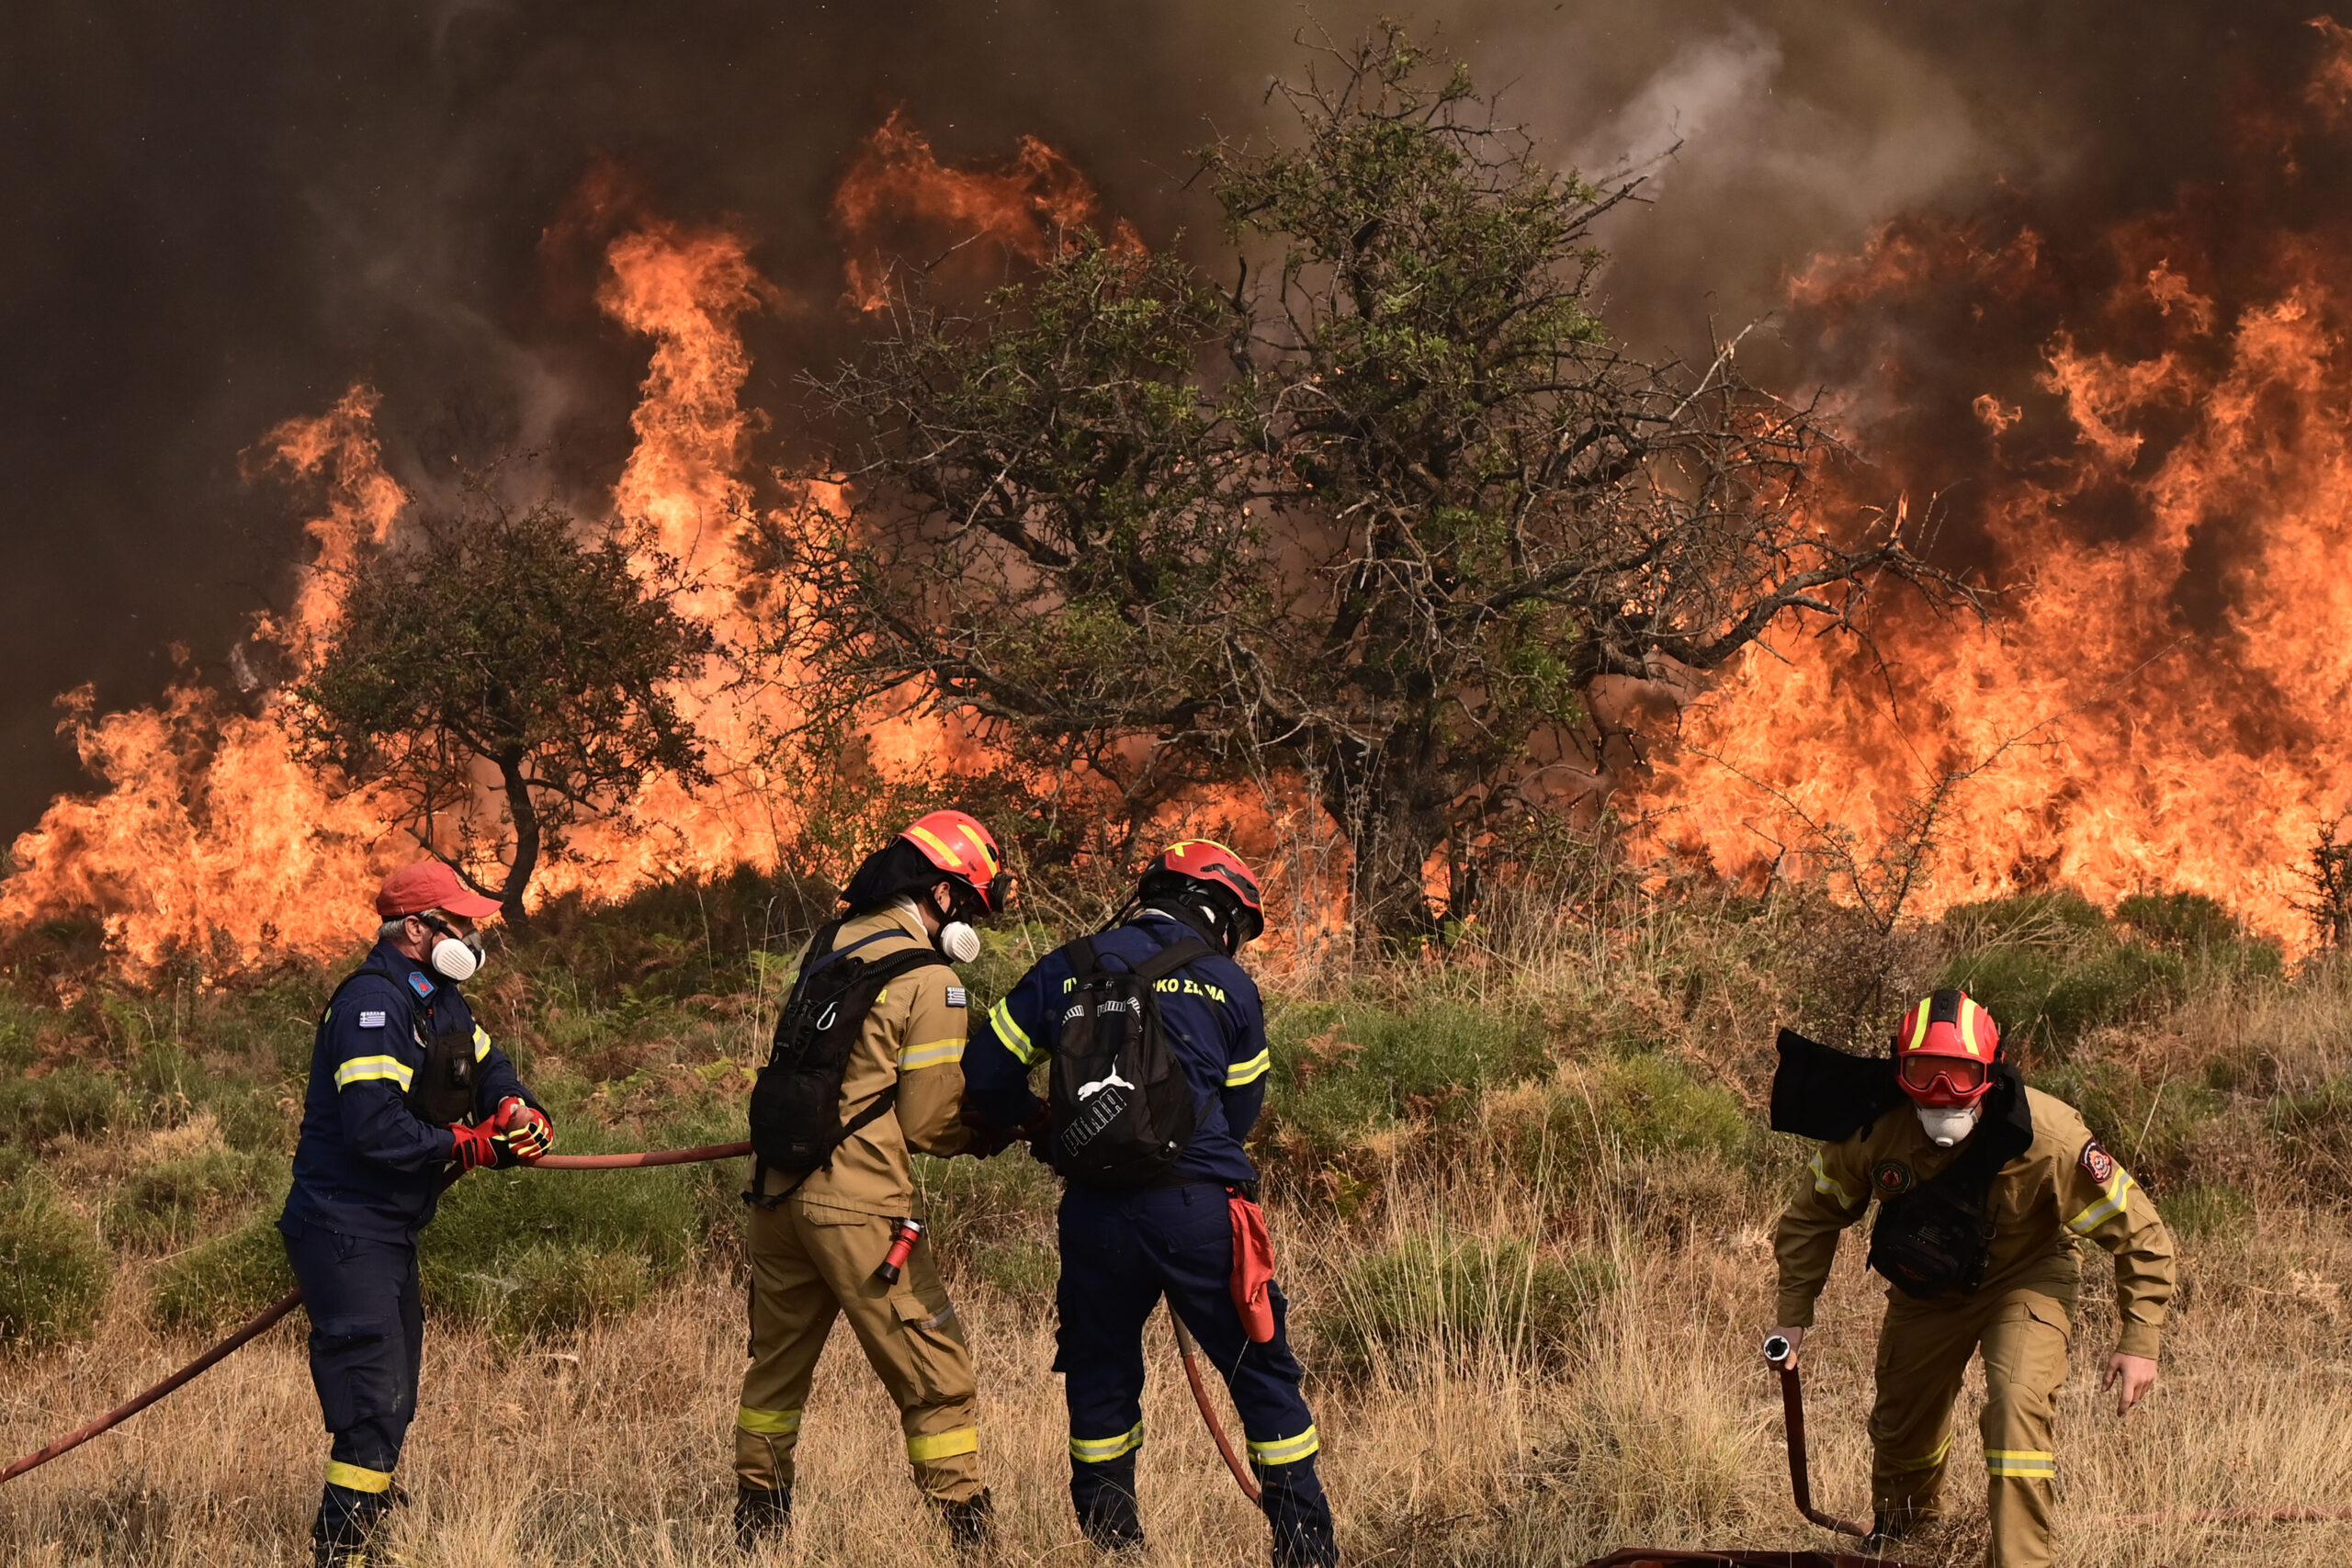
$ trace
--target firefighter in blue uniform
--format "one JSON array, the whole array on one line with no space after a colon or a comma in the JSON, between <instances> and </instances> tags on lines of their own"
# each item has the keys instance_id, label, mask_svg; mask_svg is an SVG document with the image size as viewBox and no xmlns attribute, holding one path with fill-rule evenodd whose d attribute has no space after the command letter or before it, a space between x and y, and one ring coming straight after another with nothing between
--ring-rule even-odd
<instances>
[{"instance_id":1,"label":"firefighter in blue uniform","mask_svg":"<svg viewBox=\"0 0 2352 1568\"><path fill-rule=\"evenodd\" d=\"M1338 1561L1329 1507L1316 1471L1318 1435L1300 1391L1303 1371L1286 1339L1286 1303L1278 1287L1271 1292L1275 1328L1271 1341L1251 1343L1227 1285L1235 1256L1227 1192L1255 1195L1257 1175L1243 1145L1262 1107L1270 1060L1261 1003L1254 984L1231 955L1263 929L1258 884L1234 852L1207 840L1170 847L1147 867L1126 918L1095 940L1105 966L1135 967L1174 942L1196 935L1214 950L1154 987L1163 1029L1197 1092L1197 1129L1162 1185L1138 1189L1068 1184L1058 1213L1057 1371L1064 1374L1072 1464L1071 1495L1082 1531L1097 1547L1114 1551L1142 1543L1136 1484L1136 1452L1142 1445L1143 1327L1163 1293L1227 1380L1243 1423L1279 1568L1327 1568ZM1036 1135L1046 1111L1027 1084L1031 1069L1054 1053L1071 965L1057 952L1031 969L976 1032L964 1058L967 1112L988 1144Z\"/></svg>"},{"instance_id":2,"label":"firefighter in blue uniform","mask_svg":"<svg viewBox=\"0 0 2352 1568\"><path fill-rule=\"evenodd\" d=\"M310 1367L333 1447L312 1537L316 1568L363 1568L383 1513L394 1500L393 1474L416 1404L423 1337L416 1243L447 1182L469 1169L537 1158L552 1143L550 1122L475 1021L458 987L481 963L475 926L500 905L466 888L448 866L432 860L392 872L379 890L379 941L361 966L339 986L318 1026L292 1183L279 1226L311 1320Z\"/></svg>"}]
</instances>

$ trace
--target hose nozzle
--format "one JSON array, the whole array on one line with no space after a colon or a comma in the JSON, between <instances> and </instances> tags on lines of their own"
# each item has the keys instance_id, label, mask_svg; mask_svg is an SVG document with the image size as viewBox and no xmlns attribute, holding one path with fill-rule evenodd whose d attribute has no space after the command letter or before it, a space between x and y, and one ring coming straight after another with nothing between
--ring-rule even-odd
<instances>
[{"instance_id":1,"label":"hose nozzle","mask_svg":"<svg viewBox=\"0 0 2352 1568\"><path fill-rule=\"evenodd\" d=\"M1783 1364L1792 1353L1792 1348L1786 1337L1777 1334L1767 1336L1763 1343L1762 1353L1767 1361L1777 1368Z\"/></svg>"}]
</instances>

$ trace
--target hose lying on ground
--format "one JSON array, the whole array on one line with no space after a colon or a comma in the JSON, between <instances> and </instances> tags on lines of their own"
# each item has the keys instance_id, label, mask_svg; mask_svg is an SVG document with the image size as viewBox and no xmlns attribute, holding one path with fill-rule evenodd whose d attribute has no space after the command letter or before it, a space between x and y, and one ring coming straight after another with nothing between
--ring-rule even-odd
<instances>
[{"instance_id":1,"label":"hose lying on ground","mask_svg":"<svg viewBox=\"0 0 2352 1568\"><path fill-rule=\"evenodd\" d=\"M271 1328L301 1303L300 1288L286 1293L186 1366L123 1404L0 1471L0 1483L6 1483L65 1453L108 1430L174 1393ZM537 1168L558 1169L616 1169L698 1163L741 1156L751 1152L748 1142L693 1148L591 1156L548 1156L530 1163Z\"/></svg>"}]
</instances>

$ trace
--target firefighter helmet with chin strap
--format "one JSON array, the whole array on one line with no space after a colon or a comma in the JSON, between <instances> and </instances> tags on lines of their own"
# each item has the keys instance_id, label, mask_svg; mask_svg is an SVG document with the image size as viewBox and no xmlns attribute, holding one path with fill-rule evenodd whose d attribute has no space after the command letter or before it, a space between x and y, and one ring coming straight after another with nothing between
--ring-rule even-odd
<instances>
[{"instance_id":1,"label":"firefighter helmet with chin strap","mask_svg":"<svg viewBox=\"0 0 2352 1568\"><path fill-rule=\"evenodd\" d=\"M1147 903L1161 897L1205 897L1217 913L1228 954L1261 934L1264 929L1262 894L1255 877L1236 852L1214 840L1197 838L1170 845L1149 862L1139 877L1137 900Z\"/></svg>"},{"instance_id":2,"label":"firefighter helmet with chin strap","mask_svg":"<svg viewBox=\"0 0 2352 1568\"><path fill-rule=\"evenodd\" d=\"M1941 989L1920 1000L1904 1015L1893 1040L1898 1081L1905 1093L1920 1106L1942 1109L1975 1107L1993 1086L1992 1069L1999 1052L1999 1031L1990 1013L1960 989Z\"/></svg>"}]
</instances>

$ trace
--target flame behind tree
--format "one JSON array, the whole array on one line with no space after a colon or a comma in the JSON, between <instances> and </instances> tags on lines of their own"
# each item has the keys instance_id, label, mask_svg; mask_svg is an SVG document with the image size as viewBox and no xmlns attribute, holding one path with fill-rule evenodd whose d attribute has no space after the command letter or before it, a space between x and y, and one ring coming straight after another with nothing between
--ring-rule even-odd
<instances>
[{"instance_id":1,"label":"flame behind tree","mask_svg":"<svg viewBox=\"0 0 2352 1568\"><path fill-rule=\"evenodd\" d=\"M1947 604L1967 597L1887 532L1841 546L1799 510L1821 435L1809 415L1746 388L1726 350L1700 371L1635 363L1609 344L1589 308L1592 221L1634 189L1603 190L1540 167L1457 68L1434 67L1392 28L1334 58L1335 79L1286 91L1304 134L1295 152L1211 148L1206 168L1244 256L1272 249L1279 265L1227 299L1177 261L1085 241L1058 248L968 316L902 288L880 343L825 388L874 437L850 468L869 491L852 525L813 509L778 534L779 564L805 582L815 613L785 631L834 701L854 705L911 683L1029 766L1095 774L1136 819L1197 784L1290 772L1307 779L1351 846L1352 911L1360 929L1414 935L1473 905L1477 864L1551 810L1529 780L1538 735L1577 722L1596 679L1716 668L1792 610L1842 620L1873 572L1911 581ZM1201 372L1221 348L1232 369L1213 382Z\"/></svg>"},{"instance_id":2,"label":"flame behind tree","mask_svg":"<svg viewBox=\"0 0 2352 1568\"><path fill-rule=\"evenodd\" d=\"M285 716L304 758L367 785L420 842L441 853L476 888L501 900L510 921L524 918L524 895L542 861L565 857L570 829L589 816L620 816L647 775L662 773L689 784L707 782L702 743L673 694L699 672L715 648L711 632L669 603L680 588L676 561L616 527L578 538L572 518L547 504L516 514L482 497L459 515L421 517L396 547L364 551L340 574L342 619L334 644L298 687Z\"/></svg>"}]
</instances>

